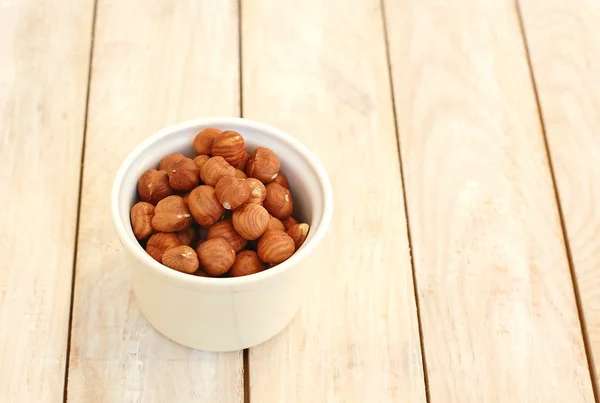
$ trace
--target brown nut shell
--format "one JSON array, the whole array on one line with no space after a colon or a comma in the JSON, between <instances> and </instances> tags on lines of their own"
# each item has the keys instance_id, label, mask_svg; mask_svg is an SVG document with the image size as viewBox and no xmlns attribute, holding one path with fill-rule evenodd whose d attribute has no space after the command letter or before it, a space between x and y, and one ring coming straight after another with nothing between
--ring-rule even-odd
<instances>
[{"instance_id":1,"label":"brown nut shell","mask_svg":"<svg viewBox=\"0 0 600 403\"><path fill-rule=\"evenodd\" d=\"M153 204L155 204L166 197L172 194L172 190L170 186L167 172L154 169L149 169L138 179L137 188L138 194L141 200Z\"/></svg>"},{"instance_id":2,"label":"brown nut shell","mask_svg":"<svg viewBox=\"0 0 600 403\"><path fill-rule=\"evenodd\" d=\"M266 189L263 183L259 180L255 178L249 178L246 180L250 190L250 194L247 203L262 204L266 197L267 193Z\"/></svg>"},{"instance_id":3,"label":"brown nut shell","mask_svg":"<svg viewBox=\"0 0 600 403\"><path fill-rule=\"evenodd\" d=\"M215 138L212 149L212 156L222 156L227 162L233 166L239 165L246 155L246 146L243 137L238 132L232 131L224 131Z\"/></svg>"},{"instance_id":4,"label":"brown nut shell","mask_svg":"<svg viewBox=\"0 0 600 403\"><path fill-rule=\"evenodd\" d=\"M145 202L138 202L131 208L130 217L133 232L137 240L141 240L145 239L151 235L154 231L151 222L154 215L155 208L152 204Z\"/></svg>"},{"instance_id":5,"label":"brown nut shell","mask_svg":"<svg viewBox=\"0 0 600 403\"><path fill-rule=\"evenodd\" d=\"M286 233L282 231L266 231L259 241L258 240L257 251L258 255L261 261L271 264L278 264L288 259L295 252L295 247L293 239Z\"/></svg>"},{"instance_id":6,"label":"brown nut shell","mask_svg":"<svg viewBox=\"0 0 600 403\"><path fill-rule=\"evenodd\" d=\"M197 252L201 266L205 272L212 276L219 276L225 274L232 266L235 260L235 253L225 238L217 237L205 241L199 245Z\"/></svg>"},{"instance_id":7,"label":"brown nut shell","mask_svg":"<svg viewBox=\"0 0 600 403\"><path fill-rule=\"evenodd\" d=\"M232 219L226 219L212 225L208 230L207 239L211 239L219 237L224 238L230 245L233 250L237 253L243 250L247 244L248 241L238 234L235 230L232 223Z\"/></svg>"},{"instance_id":8,"label":"brown nut shell","mask_svg":"<svg viewBox=\"0 0 600 403\"><path fill-rule=\"evenodd\" d=\"M282 222L278 219L272 216L271 215L267 229L268 230L274 230L285 231L285 228Z\"/></svg>"},{"instance_id":9,"label":"brown nut shell","mask_svg":"<svg viewBox=\"0 0 600 403\"><path fill-rule=\"evenodd\" d=\"M286 175L281 172L279 172L277 176L274 180L275 183L277 183L286 188L289 189L289 185Z\"/></svg>"},{"instance_id":10,"label":"brown nut shell","mask_svg":"<svg viewBox=\"0 0 600 403\"><path fill-rule=\"evenodd\" d=\"M250 177L256 178L266 184L272 182L278 175L280 167L280 162L277 156L269 149L265 147L258 147L255 151L251 153L246 168L246 174Z\"/></svg>"},{"instance_id":11,"label":"brown nut shell","mask_svg":"<svg viewBox=\"0 0 600 403\"><path fill-rule=\"evenodd\" d=\"M162 170L167 171L169 166L170 165L178 160L185 158L186 158L184 154L178 153L173 153L175 154L170 154L165 157L160 161L159 166L159 170Z\"/></svg>"},{"instance_id":12,"label":"brown nut shell","mask_svg":"<svg viewBox=\"0 0 600 403\"><path fill-rule=\"evenodd\" d=\"M250 250L246 250L241 252L237 254L235 261L228 274L232 277L237 277L254 274L259 272L265 270L266 265L260 261L256 252Z\"/></svg>"},{"instance_id":13,"label":"brown nut shell","mask_svg":"<svg viewBox=\"0 0 600 403\"><path fill-rule=\"evenodd\" d=\"M235 176L235 169L230 165L220 156L216 156L211 158L205 163L200 171L200 177L202 181L206 184L214 187L222 177L229 176Z\"/></svg>"},{"instance_id":14,"label":"brown nut shell","mask_svg":"<svg viewBox=\"0 0 600 403\"><path fill-rule=\"evenodd\" d=\"M286 218L282 220L281 220L284 226L286 231L294 225L297 224L299 224L299 222L291 216L290 216Z\"/></svg>"},{"instance_id":15,"label":"brown nut shell","mask_svg":"<svg viewBox=\"0 0 600 403\"><path fill-rule=\"evenodd\" d=\"M215 188L215 195L223 207L228 210L234 210L236 209L246 202L250 194L250 189L246 180L244 179L239 179L233 176L225 176L219 180Z\"/></svg>"},{"instance_id":16,"label":"brown nut shell","mask_svg":"<svg viewBox=\"0 0 600 403\"><path fill-rule=\"evenodd\" d=\"M290 216L293 210L293 200L290 191L286 188L277 183L270 183L266 186L267 194L263 204L264 206L270 214L279 219L284 219Z\"/></svg>"},{"instance_id":17,"label":"brown nut shell","mask_svg":"<svg viewBox=\"0 0 600 403\"><path fill-rule=\"evenodd\" d=\"M154 233L148 240L146 246L146 252L157 261L162 264L162 259L164 252L171 248L175 247L180 245L176 235L172 233Z\"/></svg>"},{"instance_id":18,"label":"brown nut shell","mask_svg":"<svg viewBox=\"0 0 600 403\"><path fill-rule=\"evenodd\" d=\"M297 224L292 226L286 231L289 236L294 240L295 249L298 250L305 240L308 234L309 230L309 225L305 223Z\"/></svg>"},{"instance_id":19,"label":"brown nut shell","mask_svg":"<svg viewBox=\"0 0 600 403\"><path fill-rule=\"evenodd\" d=\"M253 240L257 239L266 231L270 218L269 214L265 208L257 204L245 204L233 212L232 221L235 230L244 238L248 240Z\"/></svg>"},{"instance_id":20,"label":"brown nut shell","mask_svg":"<svg viewBox=\"0 0 600 403\"><path fill-rule=\"evenodd\" d=\"M223 132L219 129L215 128L207 128L200 131L195 137L193 141L193 146L195 151L197 155L209 155L211 152L215 138Z\"/></svg>"},{"instance_id":21,"label":"brown nut shell","mask_svg":"<svg viewBox=\"0 0 600 403\"><path fill-rule=\"evenodd\" d=\"M199 172L195 162L189 158L182 158L175 161L170 164L167 171L169 178L169 183L172 189L179 191L189 191L199 185Z\"/></svg>"},{"instance_id":22,"label":"brown nut shell","mask_svg":"<svg viewBox=\"0 0 600 403\"><path fill-rule=\"evenodd\" d=\"M208 155L197 155L193 160L197 167L199 172L204 165L211 157Z\"/></svg>"},{"instance_id":23,"label":"brown nut shell","mask_svg":"<svg viewBox=\"0 0 600 403\"><path fill-rule=\"evenodd\" d=\"M181 231L188 227L192 224L192 217L185 202L181 196L173 195L162 200L156 205L154 217L153 217L151 222L154 229L159 232L174 232Z\"/></svg>"},{"instance_id":24,"label":"brown nut shell","mask_svg":"<svg viewBox=\"0 0 600 403\"><path fill-rule=\"evenodd\" d=\"M194 249L186 245L181 245L169 249L165 251L162 257L162 263L166 266L181 272L191 274L197 271L199 264L199 259Z\"/></svg>"},{"instance_id":25,"label":"brown nut shell","mask_svg":"<svg viewBox=\"0 0 600 403\"><path fill-rule=\"evenodd\" d=\"M201 185L192 190L189 195L188 202L189 209L196 222L202 226L207 227L219 221L224 212L224 209L216 197L214 189L210 186L205 185Z\"/></svg>"}]
</instances>

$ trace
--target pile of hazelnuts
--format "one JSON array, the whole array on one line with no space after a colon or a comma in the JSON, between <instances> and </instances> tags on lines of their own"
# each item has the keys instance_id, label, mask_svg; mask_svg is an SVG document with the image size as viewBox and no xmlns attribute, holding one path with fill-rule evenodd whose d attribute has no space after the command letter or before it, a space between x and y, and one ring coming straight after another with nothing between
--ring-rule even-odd
<instances>
[{"instance_id":1,"label":"pile of hazelnuts","mask_svg":"<svg viewBox=\"0 0 600 403\"><path fill-rule=\"evenodd\" d=\"M156 169L150 169L143 173L137 183L138 200L131 209L130 218L134 235L150 256L167 267L185 273L208 277L235 277L253 274L282 263L298 250L308 234L309 224L297 222L292 216L294 205L287 178L280 170L280 161L273 151L265 147L258 147L249 154L242 136L236 131L208 128L198 132L193 141L195 159L179 153L164 156Z\"/></svg>"}]
</instances>

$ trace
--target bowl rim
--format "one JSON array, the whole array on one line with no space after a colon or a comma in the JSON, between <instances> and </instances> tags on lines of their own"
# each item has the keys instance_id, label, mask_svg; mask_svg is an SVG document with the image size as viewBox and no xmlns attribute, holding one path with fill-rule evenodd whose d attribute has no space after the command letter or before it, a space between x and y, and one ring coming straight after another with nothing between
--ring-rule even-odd
<instances>
[{"instance_id":1,"label":"bowl rim","mask_svg":"<svg viewBox=\"0 0 600 403\"><path fill-rule=\"evenodd\" d=\"M114 177L111 193L111 213L114 227L123 246L137 261L165 279L185 287L198 288L209 288L217 290L236 288L254 284L283 274L306 258L321 242L327 232L332 220L333 210L333 191L329 177L324 167L316 155L297 139L277 128L261 122L244 118L212 116L188 120L167 126L159 130L136 145L127 155L121 164ZM168 268L155 260L149 255L135 242L128 236L125 220L121 219L119 212L119 198L125 174L131 169L132 164L142 156L147 149L164 138L177 132L199 126L218 126L232 125L249 128L262 132L276 138L287 145L309 163L318 179L323 197L323 206L322 217L311 238L304 244L302 248L285 261L269 269L248 276L219 278L195 276Z\"/></svg>"}]
</instances>

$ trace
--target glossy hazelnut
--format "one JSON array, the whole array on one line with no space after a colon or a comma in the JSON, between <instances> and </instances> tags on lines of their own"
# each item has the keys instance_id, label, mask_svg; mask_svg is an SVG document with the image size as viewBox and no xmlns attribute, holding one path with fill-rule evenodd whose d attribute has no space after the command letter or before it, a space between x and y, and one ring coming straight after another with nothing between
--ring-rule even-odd
<instances>
[{"instance_id":1,"label":"glossy hazelnut","mask_svg":"<svg viewBox=\"0 0 600 403\"><path fill-rule=\"evenodd\" d=\"M208 227L218 221L224 213L224 209L216 197L214 189L210 186L205 185L201 185L192 190L189 195L188 202L189 209L196 222L202 226Z\"/></svg>"},{"instance_id":2,"label":"glossy hazelnut","mask_svg":"<svg viewBox=\"0 0 600 403\"><path fill-rule=\"evenodd\" d=\"M143 174L138 181L137 188L138 194L141 200L153 204L155 204L166 197L172 194L172 190L169 184L168 176L166 171L161 171L154 169L150 169Z\"/></svg>"},{"instance_id":3,"label":"glossy hazelnut","mask_svg":"<svg viewBox=\"0 0 600 403\"><path fill-rule=\"evenodd\" d=\"M189 158L181 158L171 163L168 167L167 171L169 178L169 183L172 189L179 191L189 191L195 188L199 183L199 172L195 162Z\"/></svg>"},{"instance_id":4,"label":"glossy hazelnut","mask_svg":"<svg viewBox=\"0 0 600 403\"><path fill-rule=\"evenodd\" d=\"M235 166L241 163L246 155L246 146L243 137L238 133L234 131L224 131L214 139L214 142L212 148L212 156L222 156L230 165Z\"/></svg>"},{"instance_id":5,"label":"glossy hazelnut","mask_svg":"<svg viewBox=\"0 0 600 403\"><path fill-rule=\"evenodd\" d=\"M246 202L250 194L250 190L246 179L239 179L233 176L225 176L219 180L215 188L215 195L223 207L228 210L234 210Z\"/></svg>"},{"instance_id":6,"label":"glossy hazelnut","mask_svg":"<svg viewBox=\"0 0 600 403\"><path fill-rule=\"evenodd\" d=\"M151 204L146 202L137 202L131 209L130 216L132 227L136 239L141 240L145 239L151 235L154 231L151 221L154 216L155 207Z\"/></svg>"},{"instance_id":7,"label":"glossy hazelnut","mask_svg":"<svg viewBox=\"0 0 600 403\"><path fill-rule=\"evenodd\" d=\"M248 240L253 240L257 239L266 231L270 218L270 216L266 209L257 204L245 204L233 212L232 221L235 230L244 238Z\"/></svg>"},{"instance_id":8,"label":"glossy hazelnut","mask_svg":"<svg viewBox=\"0 0 600 403\"><path fill-rule=\"evenodd\" d=\"M225 274L232 266L235 260L235 253L228 242L223 238L218 237L216 238L209 239L199 245L197 252L201 266L205 272L212 276L219 276Z\"/></svg>"},{"instance_id":9,"label":"glossy hazelnut","mask_svg":"<svg viewBox=\"0 0 600 403\"><path fill-rule=\"evenodd\" d=\"M238 253L232 266L228 274L232 277L237 277L249 275L257 273L266 269L265 264L260 261L256 252L248 250Z\"/></svg>"},{"instance_id":10,"label":"glossy hazelnut","mask_svg":"<svg viewBox=\"0 0 600 403\"><path fill-rule=\"evenodd\" d=\"M263 204L264 206L271 215L281 220L291 216L293 209L293 202L290 190L277 183L270 183L266 186L267 194Z\"/></svg>"},{"instance_id":11,"label":"glossy hazelnut","mask_svg":"<svg viewBox=\"0 0 600 403\"><path fill-rule=\"evenodd\" d=\"M257 248L257 252L260 259L263 262L275 265L281 263L289 258L295 251L294 241L289 235L282 231L266 231L261 237L258 242Z\"/></svg>"},{"instance_id":12,"label":"glossy hazelnut","mask_svg":"<svg viewBox=\"0 0 600 403\"><path fill-rule=\"evenodd\" d=\"M181 245L169 249L164 252L162 259L162 263L166 266L181 272L191 274L197 271L199 264L199 260L197 254L191 247L185 245Z\"/></svg>"},{"instance_id":13,"label":"glossy hazelnut","mask_svg":"<svg viewBox=\"0 0 600 403\"><path fill-rule=\"evenodd\" d=\"M214 187L222 177L227 176L235 176L235 169L230 165L220 156L216 156L211 158L205 163L200 171L200 177L202 181L206 184Z\"/></svg>"},{"instance_id":14,"label":"glossy hazelnut","mask_svg":"<svg viewBox=\"0 0 600 403\"><path fill-rule=\"evenodd\" d=\"M280 162L277 156L269 149L265 147L258 147L255 151L251 153L246 168L246 172L247 176L259 179L262 182L266 184L272 182L278 175L280 167Z\"/></svg>"},{"instance_id":15,"label":"glossy hazelnut","mask_svg":"<svg viewBox=\"0 0 600 403\"><path fill-rule=\"evenodd\" d=\"M215 128L207 128L200 131L195 137L193 141L193 146L195 151L197 155L209 155L211 152L215 138L223 132L219 129Z\"/></svg>"},{"instance_id":16,"label":"glossy hazelnut","mask_svg":"<svg viewBox=\"0 0 600 403\"><path fill-rule=\"evenodd\" d=\"M156 206L154 216L151 222L154 229L159 232L174 232L181 231L188 227L192 224L192 217L184 200L180 196L172 195L160 201Z\"/></svg>"}]
</instances>

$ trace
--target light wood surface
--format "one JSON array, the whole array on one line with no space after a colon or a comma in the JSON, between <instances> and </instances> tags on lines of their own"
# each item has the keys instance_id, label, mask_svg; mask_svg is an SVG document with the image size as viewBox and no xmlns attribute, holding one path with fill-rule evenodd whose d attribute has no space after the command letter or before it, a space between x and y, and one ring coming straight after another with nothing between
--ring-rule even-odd
<instances>
[{"instance_id":1,"label":"light wood surface","mask_svg":"<svg viewBox=\"0 0 600 403\"><path fill-rule=\"evenodd\" d=\"M254 402L565 403L594 402L592 382L600 371L600 278L598 274L600 217L594 208L600 201L600 3L595 0L488 0L427 1L413 0L252 0L183 0L100 0L66 1L0 0L0 215L0 403L110 402ZM307 144L325 164L334 185L335 211L331 231L312 261L324 270L296 319L279 335L247 353L210 354L178 346L156 332L139 312L121 246L112 227L108 197L115 171L132 147L166 124L209 115L242 115L278 126ZM564 236L572 254L575 288ZM83 149L84 155L82 186L79 182ZM543 126L551 153L548 161ZM71 329L69 310L74 288Z\"/></svg>"},{"instance_id":2,"label":"light wood surface","mask_svg":"<svg viewBox=\"0 0 600 403\"><path fill-rule=\"evenodd\" d=\"M335 211L331 231L314 262L329 272L315 288L301 313L283 333L265 344L249 350L250 402L426 402L407 233L388 75L382 18L378 1L264 1L244 3L242 11L243 108L245 117L265 121L282 128L308 145L324 163L334 185Z\"/></svg>"},{"instance_id":3,"label":"light wood surface","mask_svg":"<svg viewBox=\"0 0 600 403\"><path fill-rule=\"evenodd\" d=\"M406 183L408 210L419 299L431 402L590 402L594 401L562 233L517 14L513 3L506 1L460 1L448 4L410 0L386 0L397 116Z\"/></svg>"},{"instance_id":4,"label":"light wood surface","mask_svg":"<svg viewBox=\"0 0 600 403\"><path fill-rule=\"evenodd\" d=\"M600 209L600 189L598 180L600 175L600 2L594 0L565 2L553 0L543 2L521 0L521 11L535 79L560 198L582 305L583 312L594 361L596 383L599 371L600 359L600 259Z\"/></svg>"},{"instance_id":5,"label":"light wood surface","mask_svg":"<svg viewBox=\"0 0 600 403\"><path fill-rule=\"evenodd\" d=\"M176 2L131 0L119 1L99 0L97 14L82 196L82 203L68 387L68 399L73 402L239 402L243 400L242 353L212 354L192 350L176 345L155 331L139 313L130 284L130 274L110 219L109 193L114 173L128 152L140 141L166 125L203 115L239 115L237 5L235 1L192 1Z\"/></svg>"},{"instance_id":6,"label":"light wood surface","mask_svg":"<svg viewBox=\"0 0 600 403\"><path fill-rule=\"evenodd\" d=\"M62 402L69 319L69 312L78 202L80 166L92 16L92 1L64 2L24 0L16 2L0 1L0 160L2 164L0 175L0 402Z\"/></svg>"}]
</instances>

